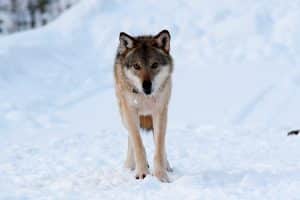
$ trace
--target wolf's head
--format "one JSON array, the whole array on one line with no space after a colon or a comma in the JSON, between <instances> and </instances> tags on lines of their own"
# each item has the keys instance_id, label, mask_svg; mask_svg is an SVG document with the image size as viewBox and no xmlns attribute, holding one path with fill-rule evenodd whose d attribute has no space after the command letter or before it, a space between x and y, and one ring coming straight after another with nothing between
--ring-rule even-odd
<instances>
[{"instance_id":1,"label":"wolf's head","mask_svg":"<svg viewBox=\"0 0 300 200\"><path fill-rule=\"evenodd\" d=\"M139 92L144 94L149 95L158 91L161 87L171 75L173 65L172 63L172 59L169 52L170 50L170 34L166 29L154 36L143 36L133 37L123 32L120 33L119 41L120 40L118 51L118 56L122 62L123 69L122 69L126 77L132 86Z\"/></svg>"}]
</instances>

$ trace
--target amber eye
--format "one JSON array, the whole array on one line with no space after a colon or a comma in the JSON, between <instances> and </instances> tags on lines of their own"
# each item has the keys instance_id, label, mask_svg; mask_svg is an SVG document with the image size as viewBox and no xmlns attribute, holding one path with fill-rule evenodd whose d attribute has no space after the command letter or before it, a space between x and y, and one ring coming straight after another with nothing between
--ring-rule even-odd
<instances>
[{"instance_id":1,"label":"amber eye","mask_svg":"<svg viewBox=\"0 0 300 200\"><path fill-rule=\"evenodd\" d=\"M153 69L159 68L158 67L158 62L157 64L156 62L152 64L151 67Z\"/></svg>"},{"instance_id":2,"label":"amber eye","mask_svg":"<svg viewBox=\"0 0 300 200\"><path fill-rule=\"evenodd\" d=\"M135 70L140 70L141 68L138 64L134 64L133 67Z\"/></svg>"}]
</instances>

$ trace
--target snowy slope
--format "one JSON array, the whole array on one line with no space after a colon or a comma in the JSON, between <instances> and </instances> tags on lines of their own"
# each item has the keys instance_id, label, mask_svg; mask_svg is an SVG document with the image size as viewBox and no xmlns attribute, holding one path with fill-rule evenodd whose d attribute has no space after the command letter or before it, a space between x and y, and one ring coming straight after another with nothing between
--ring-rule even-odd
<instances>
[{"instance_id":1,"label":"snowy slope","mask_svg":"<svg viewBox=\"0 0 300 200\"><path fill-rule=\"evenodd\" d=\"M160 2L158 6L156 1L142 2L138 1L126 4L118 1L84 1L45 29L13 35L0 39L0 71L1 103L0 112L5 113L0 121L2 126L9 126L11 117L8 110L18 113L18 117L27 119L38 113L51 111L70 104L76 99L104 89L112 88L112 64L120 30L133 34L156 33L164 28L170 29L172 36L172 52L176 64L174 89L172 107L189 122L199 124L230 124L238 125L259 124L267 127L276 125L288 128L299 124L298 104L300 96L299 46L299 5L293 1L284 2L278 1L227 1L223 3L216 1L196 1L188 3L184 1ZM181 121L172 108L171 121Z\"/></svg>"},{"instance_id":2,"label":"snowy slope","mask_svg":"<svg viewBox=\"0 0 300 200\"><path fill-rule=\"evenodd\" d=\"M126 3L115 0L110 1L84 0L53 23L43 28L0 38L0 145L4 150L0 152L0 199L131 199L133 194L137 199L160 199L164 198L187 199L287 199L297 199L300 195L298 191L300 185L299 168L300 162L299 141L297 137L285 137L288 129L299 128L300 76L299 1L219 1L215 0L191 1L131 1ZM175 61L174 84L168 129L168 147L171 163L174 167L171 184L162 184L149 175L144 182L136 182L133 178L133 173L125 171L122 166L125 155L126 135L119 118L113 87L112 67L120 30L133 34L156 33L165 28L169 29L172 35L171 50ZM154 153L150 135L144 135L149 154Z\"/></svg>"}]
</instances>

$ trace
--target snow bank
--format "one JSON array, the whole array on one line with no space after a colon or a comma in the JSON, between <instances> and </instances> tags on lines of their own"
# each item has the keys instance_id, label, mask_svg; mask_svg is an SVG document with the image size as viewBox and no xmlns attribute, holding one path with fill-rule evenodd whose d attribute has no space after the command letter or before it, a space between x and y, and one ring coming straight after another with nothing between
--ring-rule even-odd
<instances>
[{"instance_id":1,"label":"snow bank","mask_svg":"<svg viewBox=\"0 0 300 200\"><path fill-rule=\"evenodd\" d=\"M297 137L285 137L288 129L299 128L300 76L299 2L291 0L283 2L279 0L231 1L204 0L200 1L161 1L155 0L126 2L115 0L85 0L45 28L0 38L0 144L2 148L0 155L0 199L132 199L132 194L138 199L287 199L297 199L299 195L299 142ZM138 182L133 179L133 174L122 169L127 137L121 123L114 94L112 70L119 32L124 31L134 35L156 33L165 28L170 30L172 36L171 51L175 61L174 84L168 128L168 146L170 161L176 171L171 175L173 182L169 184L161 184L153 176L147 176L146 181ZM154 153L150 136L145 135L145 139L149 155Z\"/></svg>"}]
</instances>

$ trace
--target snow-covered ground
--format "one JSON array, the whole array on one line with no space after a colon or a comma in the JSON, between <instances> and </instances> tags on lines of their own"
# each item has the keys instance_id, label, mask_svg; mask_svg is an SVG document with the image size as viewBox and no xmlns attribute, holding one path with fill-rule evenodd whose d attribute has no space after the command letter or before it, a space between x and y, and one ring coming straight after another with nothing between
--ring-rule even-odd
<instances>
[{"instance_id":1,"label":"snow-covered ground","mask_svg":"<svg viewBox=\"0 0 300 200\"><path fill-rule=\"evenodd\" d=\"M0 199L228 199L300 199L300 139L296 136L286 136L289 129L300 128L300 38L300 1L290 0L221 1L216 0L188 1L159 1L155 0L126 2L118 1L84 0L53 23L43 29L0 37ZM166 28L172 33L171 50L175 63L173 95L171 100L167 139L169 160L175 171L170 174L173 183L161 183L151 176L142 181L136 181L133 173L122 168L127 146L127 135L121 123L114 94L112 70L119 32L123 31L133 34L154 34ZM152 167L153 144L151 135L143 134L150 164Z\"/></svg>"}]
</instances>

